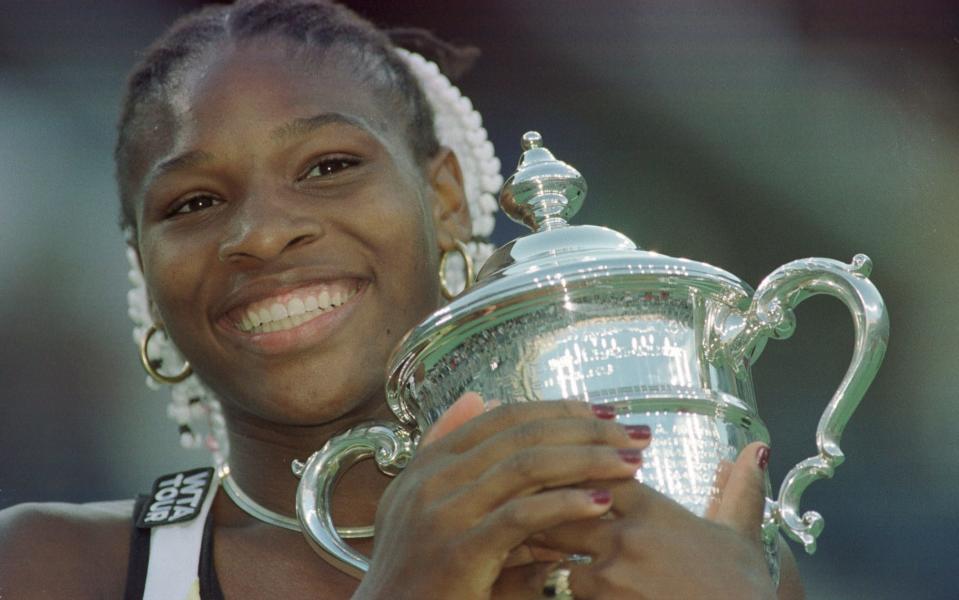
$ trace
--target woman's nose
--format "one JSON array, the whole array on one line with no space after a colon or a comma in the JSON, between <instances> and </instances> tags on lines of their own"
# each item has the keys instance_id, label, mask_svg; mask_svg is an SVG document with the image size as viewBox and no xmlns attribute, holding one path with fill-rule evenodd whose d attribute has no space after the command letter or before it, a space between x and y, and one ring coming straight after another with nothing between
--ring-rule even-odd
<instances>
[{"instance_id":1,"label":"woman's nose","mask_svg":"<svg viewBox=\"0 0 959 600\"><path fill-rule=\"evenodd\" d=\"M272 201L253 197L242 201L233 216L231 225L220 244L218 253L220 261L227 262L256 261L267 261L280 255L289 249L308 244L323 236L324 231L320 219L296 207L290 201L276 200Z\"/></svg>"}]
</instances>

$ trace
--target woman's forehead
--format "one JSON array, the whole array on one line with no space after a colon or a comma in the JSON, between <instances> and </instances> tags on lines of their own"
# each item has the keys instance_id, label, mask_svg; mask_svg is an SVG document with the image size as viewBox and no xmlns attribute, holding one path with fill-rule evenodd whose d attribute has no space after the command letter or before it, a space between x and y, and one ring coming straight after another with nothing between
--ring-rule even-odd
<instances>
[{"instance_id":1,"label":"woman's forehead","mask_svg":"<svg viewBox=\"0 0 959 600\"><path fill-rule=\"evenodd\" d=\"M179 83L169 96L169 108L180 136L206 136L221 132L229 133L230 128L261 128L273 138L289 127L322 114L338 114L366 127L376 136L391 137L404 130L395 126L396 120L388 118L389 102L382 90L374 89L369 77L364 77L337 51L292 52L281 43L268 43L264 40L214 49L201 61L185 71Z\"/></svg>"},{"instance_id":2,"label":"woman's forehead","mask_svg":"<svg viewBox=\"0 0 959 600\"><path fill-rule=\"evenodd\" d=\"M287 131L312 125L330 117L354 124L367 131L397 158L415 164L408 141L408 116L398 114L387 84L378 80L346 52L336 48L324 50L299 50L282 40L265 38L236 44L222 45L210 49L175 76L160 100L147 106L130 144L132 152L121 176L133 199L139 197L159 167L165 162L188 153L212 151L214 146L236 146L237 136L260 133L259 140L273 140Z\"/></svg>"}]
</instances>

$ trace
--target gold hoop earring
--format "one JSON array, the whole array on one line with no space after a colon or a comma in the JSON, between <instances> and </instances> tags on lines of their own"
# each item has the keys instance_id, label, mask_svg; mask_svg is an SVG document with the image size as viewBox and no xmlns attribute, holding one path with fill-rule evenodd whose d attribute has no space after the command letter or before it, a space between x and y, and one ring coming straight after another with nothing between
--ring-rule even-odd
<instances>
[{"instance_id":1,"label":"gold hoop earring","mask_svg":"<svg viewBox=\"0 0 959 600\"><path fill-rule=\"evenodd\" d=\"M473 282L474 272L473 262L466 244L459 240L454 240L455 246L455 250L447 250L442 253L439 266L439 272L440 290L444 298L451 301L457 294L450 289L446 276L446 268L449 255L454 252L458 253L463 257L465 265L465 284L464 291L470 288Z\"/></svg>"},{"instance_id":2,"label":"gold hoop earring","mask_svg":"<svg viewBox=\"0 0 959 600\"><path fill-rule=\"evenodd\" d=\"M165 375L159 372L150 359L148 355L148 348L149 342L153 335L158 332L158 328L155 324L151 324L140 344L139 353L141 364L149 376L159 383L172 384L181 382L192 374L192 368L189 362L185 362L182 370L175 375Z\"/></svg>"}]
</instances>

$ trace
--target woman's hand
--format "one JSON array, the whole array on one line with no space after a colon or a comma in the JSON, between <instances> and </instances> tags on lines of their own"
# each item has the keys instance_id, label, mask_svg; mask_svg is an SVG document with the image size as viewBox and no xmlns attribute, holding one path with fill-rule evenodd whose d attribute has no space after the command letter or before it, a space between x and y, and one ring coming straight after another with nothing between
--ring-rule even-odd
<instances>
[{"instance_id":1,"label":"woman's hand","mask_svg":"<svg viewBox=\"0 0 959 600\"><path fill-rule=\"evenodd\" d=\"M700 518L656 491L635 481L610 482L609 487L613 494L613 513L617 518L565 524L533 537L536 543L570 553L588 554L594 558L590 565L570 566L570 587L577 600L617 598L658 599L662 598L759 599L776 598L776 589L769 575L761 543L760 528L764 499L763 487L765 462L768 458L768 448L759 442L745 447L725 478L722 499L710 509L710 519ZM542 587L547 570L540 565L528 565L505 574L516 579L511 588L518 588L525 580L527 588L526 597L533 597ZM783 573L799 593L789 597L803 597L790 556L788 562L789 573Z\"/></svg>"},{"instance_id":2,"label":"woman's hand","mask_svg":"<svg viewBox=\"0 0 959 600\"><path fill-rule=\"evenodd\" d=\"M633 481L642 450L648 443L649 428L627 428L612 422L611 415L582 402L541 402L507 405L483 414L482 401L474 394L467 394L454 405L427 435L407 469L390 484L382 498L376 520L376 537L371 567L354 598L422 598L489 599L504 567L516 561L510 555L534 534L565 523L600 517L610 509L612 497L607 487ZM589 481L603 479L605 487L575 487ZM509 582L501 582L503 593L507 593Z\"/></svg>"}]
</instances>

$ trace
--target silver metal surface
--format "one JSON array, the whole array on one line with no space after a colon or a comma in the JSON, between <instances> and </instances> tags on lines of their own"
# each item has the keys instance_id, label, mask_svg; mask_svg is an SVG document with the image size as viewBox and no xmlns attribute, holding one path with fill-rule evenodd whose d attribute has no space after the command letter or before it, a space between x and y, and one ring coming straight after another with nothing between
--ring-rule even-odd
<instances>
[{"instance_id":1,"label":"silver metal surface","mask_svg":"<svg viewBox=\"0 0 959 600\"><path fill-rule=\"evenodd\" d=\"M777 269L760 284L749 310L743 315L727 315L725 320L717 321L718 355L744 370L747 360L754 360L767 339L786 339L795 329L794 308L808 297L822 293L837 298L848 307L854 323L855 341L852 359L846 373L823 413L816 430L817 454L800 462L786 475L776 501L767 499L764 529L767 541L781 528L789 537L803 544L808 554L815 551L817 538L823 527L823 520L819 512L809 511L799 516L799 505L804 490L816 480L832 477L835 468L846 459L839 445L844 429L878 370L887 346L889 325L882 297L868 278L872 265L869 257L859 254L847 265L831 259L813 258L794 261ZM731 326L723 327L730 320Z\"/></svg>"},{"instance_id":2,"label":"silver metal surface","mask_svg":"<svg viewBox=\"0 0 959 600\"><path fill-rule=\"evenodd\" d=\"M233 502L246 513L260 521L270 525L294 531L301 532L302 528L299 520L273 511L263 506L254 500L240 488L232 477L228 463L222 463L217 471L224 491ZM337 527L336 531L341 538L348 539L360 539L373 537L374 531L373 526L359 526L357 527ZM300 472L303 465L300 461L295 461L294 468L294 474Z\"/></svg>"},{"instance_id":3,"label":"silver metal surface","mask_svg":"<svg viewBox=\"0 0 959 600\"><path fill-rule=\"evenodd\" d=\"M409 432L397 423L376 421L360 424L331 439L305 462L293 461L293 474L300 478L296 498L296 512L303 531L312 547L326 560L338 569L360 579L369 568L369 559L346 544L333 524L332 509L333 490L340 476L358 461L373 458L382 472L388 475L396 475L405 467L412 455L414 441Z\"/></svg>"},{"instance_id":4,"label":"silver metal surface","mask_svg":"<svg viewBox=\"0 0 959 600\"><path fill-rule=\"evenodd\" d=\"M556 160L550 151L543 147L541 134L531 131L523 135L522 142L523 153L516 171L505 183L500 195L500 204L505 214L517 222L525 224L535 231L546 231L567 226L567 221L580 210L586 191L586 183L580 173L566 163Z\"/></svg>"},{"instance_id":5,"label":"silver metal surface","mask_svg":"<svg viewBox=\"0 0 959 600\"><path fill-rule=\"evenodd\" d=\"M816 435L818 454L801 462L787 475L776 501L768 497L763 531L771 574L778 580L778 530L802 543L811 554L823 522L816 512L798 513L803 490L818 478L829 477L844 457L839 447L840 435L879 367L888 339L888 323L882 298L868 278L869 259L859 254L850 265L822 257L794 261L774 271L755 291L735 276L709 264L643 251L621 233L595 226L570 226L565 222L581 205L587 188L580 174L544 149L541 137L531 132L524 137L524 154L518 171L505 185L500 201L512 217L529 225L535 232L498 248L480 271L477 284L408 333L392 356L387 373L387 401L400 421L417 432L426 431L463 392L474 391L503 403L571 399L614 406L619 423L650 425L654 437L636 477L701 516L718 496L717 478L749 442L771 440L758 412L750 368L769 339L788 338L795 325L792 308L816 293L835 296L849 308L857 332L853 359L842 382L823 414Z\"/></svg>"}]
</instances>

